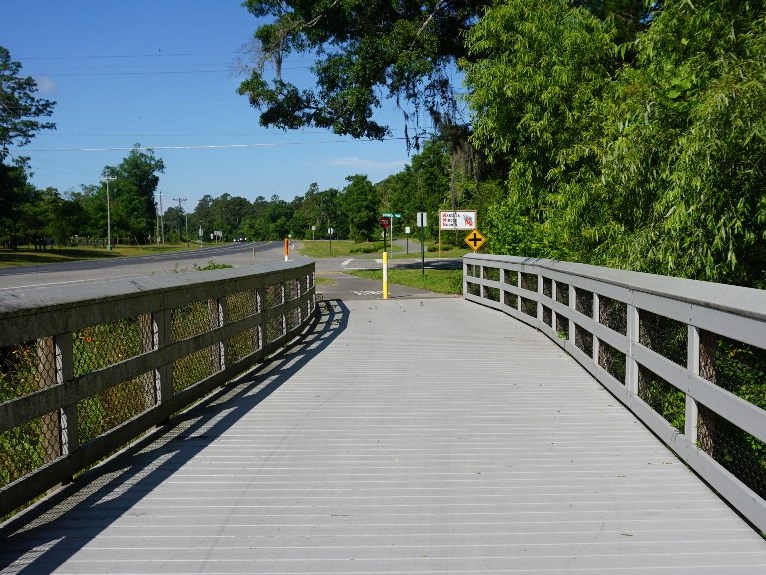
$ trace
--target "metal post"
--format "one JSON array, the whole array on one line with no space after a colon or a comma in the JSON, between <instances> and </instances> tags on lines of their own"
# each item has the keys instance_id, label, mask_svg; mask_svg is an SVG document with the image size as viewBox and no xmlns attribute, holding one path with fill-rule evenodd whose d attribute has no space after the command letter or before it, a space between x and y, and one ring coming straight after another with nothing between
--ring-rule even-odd
<instances>
[{"instance_id":1,"label":"metal post","mask_svg":"<svg viewBox=\"0 0 766 575\"><path fill-rule=\"evenodd\" d=\"M107 250L111 251L112 247L111 238L111 224L110 205L110 201L109 182L114 180L117 178L114 176L103 176L102 181L106 182L107 202L107 222L108 226L107 235Z\"/></svg>"}]
</instances>

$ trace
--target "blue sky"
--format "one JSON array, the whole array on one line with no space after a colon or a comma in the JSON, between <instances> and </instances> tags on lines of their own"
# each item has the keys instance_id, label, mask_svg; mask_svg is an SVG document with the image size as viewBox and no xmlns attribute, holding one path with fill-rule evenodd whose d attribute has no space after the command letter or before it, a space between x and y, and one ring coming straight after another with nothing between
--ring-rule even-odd
<instances>
[{"instance_id":1,"label":"blue sky","mask_svg":"<svg viewBox=\"0 0 766 575\"><path fill-rule=\"evenodd\" d=\"M319 129L286 132L259 126L258 113L236 90L242 78L232 71L242 46L250 39L259 22L240 5L242 0L69 0L5 0L0 44L10 51L11 59L22 63L22 75L36 78L40 96L57 102L52 120L58 129L39 133L29 145L12 150L14 155L30 156L34 183L39 188L54 187L63 193L98 182L104 166L118 164L136 143L152 148L167 166L159 184L164 209L173 198L187 198L184 209L191 212L205 193L216 197L226 193L247 198L279 196L287 200L304 193L313 181L322 189L345 187L347 175L366 174L373 183L401 170L410 160L403 140L403 121L391 102L379 115L392 126L394 139L382 142L350 139ZM303 56L287 61L283 73L287 81L306 82L311 60Z\"/></svg>"}]
</instances>

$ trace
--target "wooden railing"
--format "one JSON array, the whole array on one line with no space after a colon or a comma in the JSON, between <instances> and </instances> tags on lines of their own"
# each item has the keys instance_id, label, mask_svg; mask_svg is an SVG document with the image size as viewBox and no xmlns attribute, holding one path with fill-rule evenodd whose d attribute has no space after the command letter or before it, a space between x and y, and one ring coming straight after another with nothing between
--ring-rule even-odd
<instances>
[{"instance_id":1,"label":"wooden railing","mask_svg":"<svg viewBox=\"0 0 766 575\"><path fill-rule=\"evenodd\" d=\"M766 312L766 291L568 263L506 256L472 255L464 257L464 299L492 307L540 330L572 356L722 496L761 531L766 531Z\"/></svg>"},{"instance_id":2,"label":"wooden railing","mask_svg":"<svg viewBox=\"0 0 766 575\"><path fill-rule=\"evenodd\" d=\"M70 289L48 288L0 296L0 518L7 516L58 484L67 481L105 457L127 445L174 414L285 345L313 321L316 309L313 261L303 258L286 263L266 264L251 268L230 269L77 284Z\"/></svg>"}]
</instances>

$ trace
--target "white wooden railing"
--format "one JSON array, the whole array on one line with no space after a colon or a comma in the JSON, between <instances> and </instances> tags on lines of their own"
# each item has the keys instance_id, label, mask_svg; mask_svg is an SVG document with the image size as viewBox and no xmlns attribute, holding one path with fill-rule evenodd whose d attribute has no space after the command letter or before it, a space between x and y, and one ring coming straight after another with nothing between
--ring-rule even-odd
<instances>
[{"instance_id":1,"label":"white wooden railing","mask_svg":"<svg viewBox=\"0 0 766 575\"><path fill-rule=\"evenodd\" d=\"M57 287L0 295L0 519L132 441L289 342L313 321L316 309L313 260L302 258L287 263L265 264L250 268L230 269L77 284L68 290Z\"/></svg>"},{"instance_id":2,"label":"white wooden railing","mask_svg":"<svg viewBox=\"0 0 766 575\"><path fill-rule=\"evenodd\" d=\"M542 331L572 356L723 497L761 531L766 531L766 310L766 291L570 263L536 259L478 254L464 257L464 299L497 309Z\"/></svg>"}]
</instances>

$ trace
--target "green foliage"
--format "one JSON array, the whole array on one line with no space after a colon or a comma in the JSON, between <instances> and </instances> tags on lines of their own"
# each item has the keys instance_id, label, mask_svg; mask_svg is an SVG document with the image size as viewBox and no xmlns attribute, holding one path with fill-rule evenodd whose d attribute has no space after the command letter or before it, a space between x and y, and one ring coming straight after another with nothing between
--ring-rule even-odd
<instances>
[{"instance_id":1,"label":"green foliage","mask_svg":"<svg viewBox=\"0 0 766 575\"><path fill-rule=\"evenodd\" d=\"M378 222L378 209L379 201L374 187L367 177L362 175L356 175L345 178L350 183L343 189L341 208L348 223L350 239L358 242L371 240L377 230Z\"/></svg>"},{"instance_id":2,"label":"green foliage","mask_svg":"<svg viewBox=\"0 0 766 575\"><path fill-rule=\"evenodd\" d=\"M13 145L22 146L30 142L36 132L45 129L55 129L54 123L39 120L52 114L55 103L36 96L37 84L33 78L21 76L21 64L11 60L10 52L0 45L0 165L4 162L9 153L9 146Z\"/></svg>"},{"instance_id":3,"label":"green foliage","mask_svg":"<svg viewBox=\"0 0 766 575\"><path fill-rule=\"evenodd\" d=\"M253 16L268 19L255 31L252 76L240 85L239 93L248 97L251 104L261 111L260 124L287 129L315 126L356 137L383 138L390 130L373 117L384 96L394 98L405 109L405 118L417 119L422 110L436 117L454 115L456 101L450 81L451 64L465 53L462 36L489 3L484 1L390 1L335 0L275 2L271 0L245 0L244 5ZM283 79L282 60L293 52L311 54L317 58L312 70L316 78L312 88L302 88ZM274 74L270 82L264 73L265 63L273 64Z\"/></svg>"}]
</instances>

